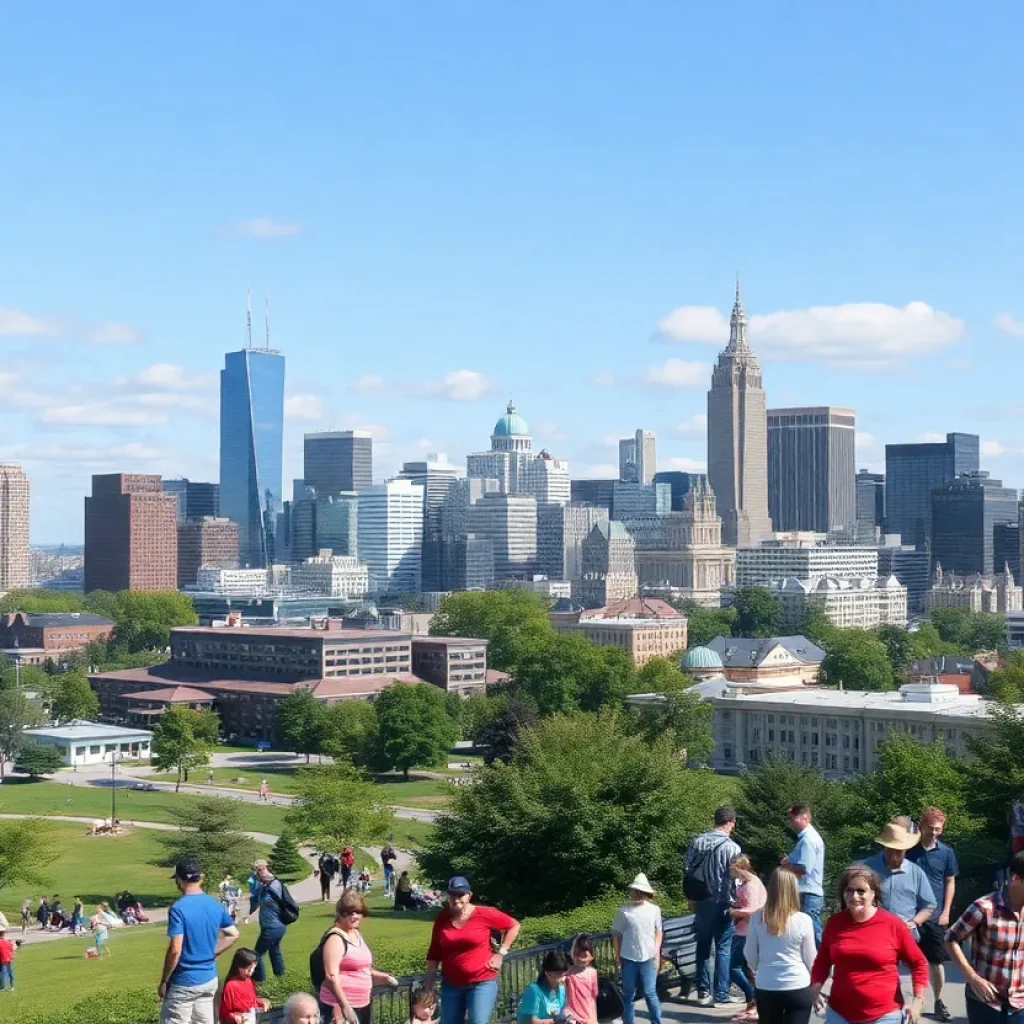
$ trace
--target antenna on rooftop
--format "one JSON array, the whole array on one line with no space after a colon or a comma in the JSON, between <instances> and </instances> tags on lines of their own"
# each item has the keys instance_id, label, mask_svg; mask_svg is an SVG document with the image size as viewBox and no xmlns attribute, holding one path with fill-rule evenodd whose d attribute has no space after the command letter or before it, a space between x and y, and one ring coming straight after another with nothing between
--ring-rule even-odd
<instances>
[{"instance_id":1,"label":"antenna on rooftop","mask_svg":"<svg viewBox=\"0 0 1024 1024\"><path fill-rule=\"evenodd\" d=\"M265 294L265 346L266 350L270 351L270 335L269 312L269 296Z\"/></svg>"}]
</instances>

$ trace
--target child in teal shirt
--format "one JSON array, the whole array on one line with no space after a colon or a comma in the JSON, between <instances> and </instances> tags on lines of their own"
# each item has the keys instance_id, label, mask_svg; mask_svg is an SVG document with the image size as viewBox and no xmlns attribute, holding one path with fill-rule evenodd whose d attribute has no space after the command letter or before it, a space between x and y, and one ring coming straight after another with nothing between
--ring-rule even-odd
<instances>
[{"instance_id":1,"label":"child in teal shirt","mask_svg":"<svg viewBox=\"0 0 1024 1024\"><path fill-rule=\"evenodd\" d=\"M542 971L536 982L530 984L524 992L518 1007L518 1024L553 1024L557 1021L565 1020L566 993L565 978L572 964L570 957L562 951L550 951L546 955L542 964Z\"/></svg>"}]
</instances>

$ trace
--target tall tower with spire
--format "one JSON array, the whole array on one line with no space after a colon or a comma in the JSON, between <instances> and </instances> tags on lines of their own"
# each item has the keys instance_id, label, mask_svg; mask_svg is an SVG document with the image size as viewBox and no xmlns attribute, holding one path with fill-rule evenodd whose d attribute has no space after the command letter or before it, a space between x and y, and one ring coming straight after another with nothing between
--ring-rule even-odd
<instances>
[{"instance_id":1,"label":"tall tower with spire","mask_svg":"<svg viewBox=\"0 0 1024 1024\"><path fill-rule=\"evenodd\" d=\"M722 540L727 545L751 546L772 533L772 523L768 513L766 404L760 367L747 341L747 324L740 293L740 283L737 275L735 300L730 320L730 337L727 346L719 355L708 396L707 432L708 450L708 482L717 499L718 511L722 519Z\"/></svg>"}]
</instances>

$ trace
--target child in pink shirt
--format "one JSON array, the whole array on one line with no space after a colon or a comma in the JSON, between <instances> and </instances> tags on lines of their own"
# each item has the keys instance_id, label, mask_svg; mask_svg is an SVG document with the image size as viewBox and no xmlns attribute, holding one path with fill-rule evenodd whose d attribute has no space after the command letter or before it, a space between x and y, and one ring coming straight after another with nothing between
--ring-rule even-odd
<instances>
[{"instance_id":1,"label":"child in pink shirt","mask_svg":"<svg viewBox=\"0 0 1024 1024\"><path fill-rule=\"evenodd\" d=\"M765 905L767 895L765 887L758 876L754 873L749 858L741 854L731 861L730 872L735 881L736 903L729 912L735 922L730 963L730 978L743 993L746 1000L746 1007L732 1019L742 1023L757 1020L757 1011L753 985L749 975L744 952L751 916Z\"/></svg>"},{"instance_id":2,"label":"child in pink shirt","mask_svg":"<svg viewBox=\"0 0 1024 1024\"><path fill-rule=\"evenodd\" d=\"M566 1011L580 1024L597 1024L598 973L592 965L594 960L594 941L587 935L580 935L574 940L571 951L573 966L565 977L566 993Z\"/></svg>"}]
</instances>

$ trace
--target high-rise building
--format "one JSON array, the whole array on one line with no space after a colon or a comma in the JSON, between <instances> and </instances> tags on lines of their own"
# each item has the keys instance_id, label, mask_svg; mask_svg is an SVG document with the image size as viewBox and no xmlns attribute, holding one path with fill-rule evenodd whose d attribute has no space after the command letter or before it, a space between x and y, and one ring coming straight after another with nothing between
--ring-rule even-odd
<instances>
[{"instance_id":1,"label":"high-rise building","mask_svg":"<svg viewBox=\"0 0 1024 1024\"><path fill-rule=\"evenodd\" d=\"M858 529L862 531L876 527L885 528L885 474L870 473L867 469L861 469L855 479L856 522Z\"/></svg>"},{"instance_id":2,"label":"high-rise building","mask_svg":"<svg viewBox=\"0 0 1024 1024\"><path fill-rule=\"evenodd\" d=\"M929 552L919 551L911 545L881 546L876 548L878 555L878 575L882 578L894 577L907 588L908 611L915 613L923 611L925 606L925 598L930 582Z\"/></svg>"},{"instance_id":3,"label":"high-rise building","mask_svg":"<svg viewBox=\"0 0 1024 1024\"><path fill-rule=\"evenodd\" d=\"M177 510L176 514L178 523L183 523L187 516L187 498L188 480L183 478L176 479L166 479L162 480L162 488L164 493L173 494L177 501Z\"/></svg>"},{"instance_id":4,"label":"high-rise building","mask_svg":"<svg viewBox=\"0 0 1024 1024\"><path fill-rule=\"evenodd\" d=\"M737 279L736 296L730 320L730 337L727 346L719 355L708 394L708 481L717 499L718 514L722 517L723 539L726 544L748 546L772 534L772 525L768 510L766 406L760 367L747 341L747 327Z\"/></svg>"},{"instance_id":5,"label":"high-rise building","mask_svg":"<svg viewBox=\"0 0 1024 1024\"><path fill-rule=\"evenodd\" d=\"M608 509L610 515L613 508L616 479L572 479L570 493L572 502L595 505Z\"/></svg>"},{"instance_id":6,"label":"high-rise building","mask_svg":"<svg viewBox=\"0 0 1024 1024\"><path fill-rule=\"evenodd\" d=\"M437 592L443 589L441 509L448 492L458 482L460 471L456 465L449 463L445 453L430 453L425 460L404 463L398 479L407 479L422 486L424 490L423 537L422 558L422 589L426 592Z\"/></svg>"},{"instance_id":7,"label":"high-rise building","mask_svg":"<svg viewBox=\"0 0 1024 1024\"><path fill-rule=\"evenodd\" d=\"M829 406L767 410L768 450L768 508L775 531L811 531L825 533L841 529L852 530L855 524L855 414L853 410Z\"/></svg>"},{"instance_id":8,"label":"high-rise building","mask_svg":"<svg viewBox=\"0 0 1024 1024\"><path fill-rule=\"evenodd\" d=\"M196 586L199 569L203 567L234 569L238 567L238 525L225 518L203 517L188 519L177 524L177 585L179 589Z\"/></svg>"},{"instance_id":9,"label":"high-rise building","mask_svg":"<svg viewBox=\"0 0 1024 1024\"><path fill-rule=\"evenodd\" d=\"M582 544L595 524L609 520L608 509L599 506L580 503L570 503L565 505L550 504L538 506L538 571L552 580L578 580L582 574Z\"/></svg>"},{"instance_id":10,"label":"high-rise building","mask_svg":"<svg viewBox=\"0 0 1024 1024\"><path fill-rule=\"evenodd\" d=\"M878 576L878 549L867 546L843 546L796 542L784 540L764 542L758 546L737 548L736 556L736 588L763 586L774 580L793 578L816 581L826 576L840 578L874 578Z\"/></svg>"},{"instance_id":11,"label":"high-rise building","mask_svg":"<svg viewBox=\"0 0 1024 1024\"><path fill-rule=\"evenodd\" d=\"M347 492L355 492L372 485L372 435L367 431L350 430L304 434L304 480L322 497Z\"/></svg>"},{"instance_id":12,"label":"high-rise building","mask_svg":"<svg viewBox=\"0 0 1024 1024\"><path fill-rule=\"evenodd\" d=\"M21 467L15 464L0 464L0 593L14 589L29 588L32 584L29 532L30 498L30 488L28 479Z\"/></svg>"},{"instance_id":13,"label":"high-rise building","mask_svg":"<svg viewBox=\"0 0 1024 1024\"><path fill-rule=\"evenodd\" d=\"M159 475L125 474L105 474L92 476L92 495L85 498L84 588L86 592L97 590L176 590L177 584L177 496L163 492Z\"/></svg>"},{"instance_id":14,"label":"high-rise building","mask_svg":"<svg viewBox=\"0 0 1024 1024\"><path fill-rule=\"evenodd\" d=\"M1002 486L1002 480L992 479L986 471L976 471L961 475L955 480L933 491L932 501L931 550L932 566L941 563L943 571L961 574L978 573L987 576L1004 569L994 561L994 526L1000 523L1016 523L1018 519L1018 491Z\"/></svg>"},{"instance_id":15,"label":"high-rise building","mask_svg":"<svg viewBox=\"0 0 1024 1024\"><path fill-rule=\"evenodd\" d=\"M964 473L978 472L980 441L977 435L958 433L947 433L945 442L886 445L885 499L887 532L901 535L903 543L924 549L931 535L932 494L935 489L945 487Z\"/></svg>"},{"instance_id":16,"label":"high-rise building","mask_svg":"<svg viewBox=\"0 0 1024 1024\"><path fill-rule=\"evenodd\" d=\"M358 549L357 533L358 511L358 495L354 492L342 492L322 497L318 495L315 500L315 533L317 550L329 549L337 556L356 556Z\"/></svg>"},{"instance_id":17,"label":"high-rise building","mask_svg":"<svg viewBox=\"0 0 1024 1024\"><path fill-rule=\"evenodd\" d=\"M186 514L188 518L220 517L220 488L218 483L194 481L188 480L187 484L186 503Z\"/></svg>"},{"instance_id":18,"label":"high-rise building","mask_svg":"<svg viewBox=\"0 0 1024 1024\"><path fill-rule=\"evenodd\" d=\"M677 471L660 471L654 474L653 484L666 484L670 485L671 503L671 511L679 512L683 511L685 495L696 485L698 481L707 487L707 474Z\"/></svg>"},{"instance_id":19,"label":"high-rise building","mask_svg":"<svg viewBox=\"0 0 1024 1024\"><path fill-rule=\"evenodd\" d=\"M627 483L652 484L656 471L656 438L652 432L639 428L632 437L619 440L619 481Z\"/></svg>"},{"instance_id":20,"label":"high-rise building","mask_svg":"<svg viewBox=\"0 0 1024 1024\"><path fill-rule=\"evenodd\" d=\"M469 507L468 533L492 543L495 581L534 573L537 556L537 504L531 496L491 491L484 494Z\"/></svg>"},{"instance_id":21,"label":"high-rise building","mask_svg":"<svg viewBox=\"0 0 1024 1024\"><path fill-rule=\"evenodd\" d=\"M358 519L357 536L359 561L368 565L370 591L382 594L417 593L421 588L421 570L424 492L423 486L404 479L396 479L358 491Z\"/></svg>"},{"instance_id":22,"label":"high-rise building","mask_svg":"<svg viewBox=\"0 0 1024 1024\"><path fill-rule=\"evenodd\" d=\"M632 483L615 481L611 518L617 520L623 520L667 514L671 511L671 486L665 483L649 484Z\"/></svg>"},{"instance_id":23,"label":"high-rise building","mask_svg":"<svg viewBox=\"0 0 1024 1024\"><path fill-rule=\"evenodd\" d=\"M449 591L482 590L488 589L495 580L493 543L488 539L469 534L460 538L444 542L443 576L444 590Z\"/></svg>"},{"instance_id":24,"label":"high-rise building","mask_svg":"<svg viewBox=\"0 0 1024 1024\"><path fill-rule=\"evenodd\" d=\"M1016 580L1021 580L1021 542L1020 523L995 523L993 530L993 563L997 572L1003 572L1007 567Z\"/></svg>"},{"instance_id":25,"label":"high-rise building","mask_svg":"<svg viewBox=\"0 0 1024 1024\"><path fill-rule=\"evenodd\" d=\"M616 601L628 600L638 594L638 583L635 565L635 541L623 523L616 521L605 521L595 524L582 546L582 575L578 583L578 592L580 600L589 607L601 607Z\"/></svg>"},{"instance_id":26,"label":"high-rise building","mask_svg":"<svg viewBox=\"0 0 1024 1024\"><path fill-rule=\"evenodd\" d=\"M249 348L226 354L220 382L220 513L239 525L239 559L243 566L265 567L275 560L274 537L276 521L282 505L282 457L285 359L277 350Z\"/></svg>"}]
</instances>

